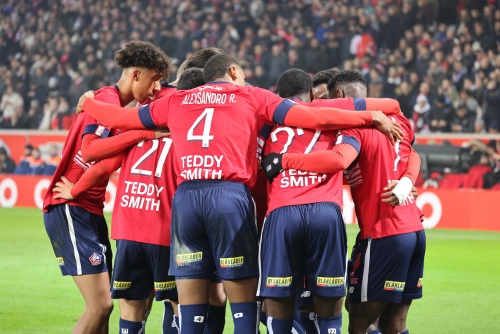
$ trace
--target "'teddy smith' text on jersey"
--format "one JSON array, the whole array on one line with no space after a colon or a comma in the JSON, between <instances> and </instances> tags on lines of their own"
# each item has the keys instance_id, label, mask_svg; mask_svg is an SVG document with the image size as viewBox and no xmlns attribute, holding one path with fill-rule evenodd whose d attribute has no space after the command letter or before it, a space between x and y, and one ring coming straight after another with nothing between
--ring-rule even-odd
<instances>
[{"instance_id":1,"label":"'teddy smith' text on jersey","mask_svg":"<svg viewBox=\"0 0 500 334\"><path fill-rule=\"evenodd\" d=\"M122 161L115 202L113 210L111 232L112 240L127 240L170 247L170 235L171 203L176 187L176 175L174 171L174 155L172 141L168 136L160 139L142 141L129 149Z\"/></svg>"},{"instance_id":2,"label":"'teddy smith' text on jersey","mask_svg":"<svg viewBox=\"0 0 500 334\"><path fill-rule=\"evenodd\" d=\"M394 147L383 133L371 127L342 130L336 144L344 143L349 144L356 148L359 154L357 158L345 172L348 181L350 185L356 213L361 232L361 236L364 240L369 236L373 239L422 230L423 228L420 218L420 213L411 194L403 204L395 207L383 202L381 195L385 186L393 180L398 180L403 176L411 149L411 145L414 139L414 135L409 122L402 113L390 117L399 123L405 135L403 141L398 141Z\"/></svg>"},{"instance_id":3,"label":"'teddy smith' text on jersey","mask_svg":"<svg viewBox=\"0 0 500 334\"><path fill-rule=\"evenodd\" d=\"M261 121L282 124L287 112L295 103L287 99L283 99L268 91L255 87L243 87L224 82L212 82L200 87L186 91L178 91L173 95L157 100L150 104L139 109L139 116L145 128L169 127L176 148L175 152L178 183L188 180L228 180L243 183L250 187L255 183L258 165L257 152L257 135Z\"/></svg>"},{"instance_id":4,"label":"'teddy smith' text on jersey","mask_svg":"<svg viewBox=\"0 0 500 334\"><path fill-rule=\"evenodd\" d=\"M63 149L60 162L51 181L44 199L43 208L46 212L49 206L65 203L72 205L81 207L88 211L96 214L103 215L104 201L108 180L103 181L91 189L83 193L75 201L67 201L63 199L54 199L52 189L55 187L55 183L60 181L61 176L66 176L71 182L75 183L91 165L83 161L81 154L82 139L85 134L95 134L103 138L116 134L117 131L111 129L101 124L95 119L85 113L81 113L77 117L70 129ZM102 88L95 92L95 99L99 101L115 105L120 106L120 100L118 90L116 86L108 86Z\"/></svg>"}]
</instances>

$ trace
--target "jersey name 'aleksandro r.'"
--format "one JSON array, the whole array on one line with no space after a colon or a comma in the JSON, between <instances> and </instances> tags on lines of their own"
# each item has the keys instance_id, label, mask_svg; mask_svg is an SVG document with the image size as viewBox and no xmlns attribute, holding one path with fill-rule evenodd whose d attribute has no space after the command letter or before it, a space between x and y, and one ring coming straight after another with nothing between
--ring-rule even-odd
<instances>
[{"instance_id":1,"label":"jersey name 'aleksandro r.'","mask_svg":"<svg viewBox=\"0 0 500 334\"><path fill-rule=\"evenodd\" d=\"M236 103L235 94L218 93L201 91L203 92L192 93L185 96L183 101L182 101L181 105L204 104L219 104L232 103ZM229 94L229 99L228 97Z\"/></svg>"}]
</instances>

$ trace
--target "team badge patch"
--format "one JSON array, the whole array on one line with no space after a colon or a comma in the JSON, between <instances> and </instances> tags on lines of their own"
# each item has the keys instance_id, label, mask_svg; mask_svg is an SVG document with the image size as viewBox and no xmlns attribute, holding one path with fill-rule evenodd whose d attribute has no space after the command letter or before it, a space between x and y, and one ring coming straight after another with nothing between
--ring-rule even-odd
<instances>
[{"instance_id":1,"label":"team badge patch","mask_svg":"<svg viewBox=\"0 0 500 334\"><path fill-rule=\"evenodd\" d=\"M101 255L97 253L93 253L89 258L90 261L93 266L100 265L102 261L102 255Z\"/></svg>"}]
</instances>

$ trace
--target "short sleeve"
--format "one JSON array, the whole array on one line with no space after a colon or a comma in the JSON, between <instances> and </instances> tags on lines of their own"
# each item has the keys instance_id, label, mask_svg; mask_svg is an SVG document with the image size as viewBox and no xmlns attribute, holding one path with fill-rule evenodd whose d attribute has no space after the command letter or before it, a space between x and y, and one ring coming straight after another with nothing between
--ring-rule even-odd
<instances>
[{"instance_id":1,"label":"short sleeve","mask_svg":"<svg viewBox=\"0 0 500 334\"><path fill-rule=\"evenodd\" d=\"M357 151L359 155L359 153L361 149L361 134L359 130L360 129L353 128L351 129L341 130L339 135L337 138L336 145L343 144L348 144L354 147Z\"/></svg>"},{"instance_id":2,"label":"short sleeve","mask_svg":"<svg viewBox=\"0 0 500 334\"><path fill-rule=\"evenodd\" d=\"M264 89L256 87L249 87L251 94L255 102L256 108L258 109L259 117L267 123L273 123L283 125L286 116L290 108L297 103L288 99L284 99L273 93Z\"/></svg>"},{"instance_id":3,"label":"short sleeve","mask_svg":"<svg viewBox=\"0 0 500 334\"><path fill-rule=\"evenodd\" d=\"M87 123L82 134L82 138L87 134L93 134L98 136L102 138L106 138L113 135L112 129L99 122L99 121L88 115L86 115L86 119ZM111 104L116 106L120 106L120 100L119 96L117 92L114 88L110 87L105 87L96 92L94 99L101 102Z\"/></svg>"},{"instance_id":4,"label":"short sleeve","mask_svg":"<svg viewBox=\"0 0 500 334\"><path fill-rule=\"evenodd\" d=\"M156 100L149 104L139 107L139 118L144 127L148 129L151 129L159 127L168 127L168 105L173 95L169 95Z\"/></svg>"}]
</instances>

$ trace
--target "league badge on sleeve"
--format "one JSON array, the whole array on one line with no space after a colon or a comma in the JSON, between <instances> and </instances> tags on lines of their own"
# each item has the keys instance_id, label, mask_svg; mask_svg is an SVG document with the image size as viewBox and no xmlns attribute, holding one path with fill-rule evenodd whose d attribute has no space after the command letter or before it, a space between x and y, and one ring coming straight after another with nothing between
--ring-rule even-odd
<instances>
[{"instance_id":1,"label":"league badge on sleeve","mask_svg":"<svg viewBox=\"0 0 500 334\"><path fill-rule=\"evenodd\" d=\"M93 266L100 265L102 261L102 255L99 254L94 252L89 258L90 261Z\"/></svg>"}]
</instances>

